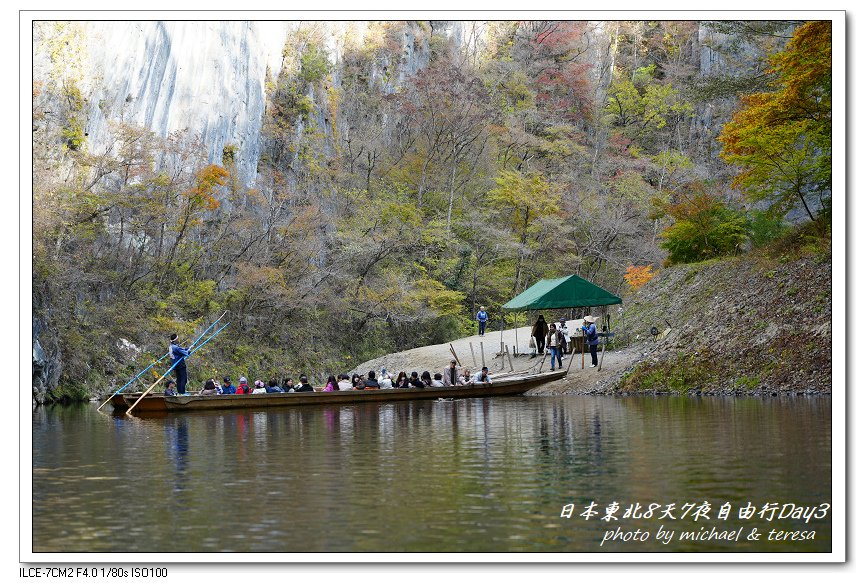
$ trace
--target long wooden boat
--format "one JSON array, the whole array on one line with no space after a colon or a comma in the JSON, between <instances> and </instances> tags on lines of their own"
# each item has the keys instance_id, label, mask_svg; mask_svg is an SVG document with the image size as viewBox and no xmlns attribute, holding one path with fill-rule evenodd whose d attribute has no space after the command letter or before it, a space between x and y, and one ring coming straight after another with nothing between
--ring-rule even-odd
<instances>
[{"instance_id":1,"label":"long wooden boat","mask_svg":"<svg viewBox=\"0 0 865 583\"><path fill-rule=\"evenodd\" d=\"M475 384L453 387L439 387L396 389L356 390L324 392L268 393L252 395L187 395L179 396L147 395L133 410L133 414L143 414L197 411L215 409L243 409L288 406L343 404L353 403L403 401L408 400L449 398L456 399L501 396L521 394L542 384L564 378L566 370L534 374L505 376L492 379L492 384ZM123 406L118 403L117 410L131 408L140 394L123 395Z\"/></svg>"}]
</instances>

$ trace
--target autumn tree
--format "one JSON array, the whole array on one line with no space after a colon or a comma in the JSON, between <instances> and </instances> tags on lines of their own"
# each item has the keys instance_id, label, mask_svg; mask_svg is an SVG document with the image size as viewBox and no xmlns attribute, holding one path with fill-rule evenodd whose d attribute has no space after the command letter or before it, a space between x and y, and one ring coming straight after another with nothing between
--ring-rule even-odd
<instances>
[{"instance_id":1,"label":"autumn tree","mask_svg":"<svg viewBox=\"0 0 865 583\"><path fill-rule=\"evenodd\" d=\"M811 219L815 220L813 205L816 198L824 202L831 194L831 21L812 21L798 28L784 50L770 58L770 71L775 77L770 84L774 91L752 94L742 98L742 107L724 127L719 139L723 145L722 156L724 160L739 165L741 170L732 185L740 187L755 201L768 201L773 209L784 214L800 203Z\"/></svg>"}]
</instances>

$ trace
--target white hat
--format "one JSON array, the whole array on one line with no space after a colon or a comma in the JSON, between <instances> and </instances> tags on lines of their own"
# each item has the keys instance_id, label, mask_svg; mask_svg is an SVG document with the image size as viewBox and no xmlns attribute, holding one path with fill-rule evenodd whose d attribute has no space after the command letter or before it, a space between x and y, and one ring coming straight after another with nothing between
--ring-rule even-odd
<instances>
[{"instance_id":1,"label":"white hat","mask_svg":"<svg viewBox=\"0 0 865 583\"><path fill-rule=\"evenodd\" d=\"M589 315L588 315L584 317L584 320L585 322L594 323L596 322L596 320L593 316Z\"/></svg>"}]
</instances>

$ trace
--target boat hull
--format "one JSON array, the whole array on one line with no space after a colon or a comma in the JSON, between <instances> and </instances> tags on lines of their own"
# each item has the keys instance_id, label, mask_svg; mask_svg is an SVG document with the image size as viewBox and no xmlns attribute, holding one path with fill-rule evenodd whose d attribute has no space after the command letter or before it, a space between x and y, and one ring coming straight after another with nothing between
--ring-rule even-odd
<instances>
[{"instance_id":1,"label":"boat hull","mask_svg":"<svg viewBox=\"0 0 865 583\"><path fill-rule=\"evenodd\" d=\"M325 392L271 393L252 395L191 395L166 397L162 395L146 396L133 410L134 414L199 411L217 409L250 409L274 407L401 401L444 398L455 399L518 395L542 384L564 378L565 370L532 375L505 377L494 379L492 385L477 384L454 387L432 387L426 388L359 390ZM125 407L130 408L139 397L130 395L125 397Z\"/></svg>"}]
</instances>

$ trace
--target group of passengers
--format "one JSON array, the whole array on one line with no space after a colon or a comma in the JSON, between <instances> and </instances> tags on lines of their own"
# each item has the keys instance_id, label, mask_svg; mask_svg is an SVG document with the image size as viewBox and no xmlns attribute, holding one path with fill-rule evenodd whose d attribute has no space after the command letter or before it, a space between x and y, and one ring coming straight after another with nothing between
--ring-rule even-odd
<instances>
[{"instance_id":1,"label":"group of passengers","mask_svg":"<svg viewBox=\"0 0 865 583\"><path fill-rule=\"evenodd\" d=\"M365 390L407 388L450 387L478 384L491 384L487 366L473 375L468 368L458 369L456 360L452 359L449 366L444 368L443 372L431 375L429 371L424 371L419 375L415 370L409 375L401 371L395 377L383 367L379 376L373 371L369 371L365 376L355 373L350 378L348 374L330 375L324 387L320 391L324 392L354 390ZM291 377L283 379L282 385L274 378L265 383L258 379L250 386L246 377L240 377L237 387L233 385L230 377L226 375L220 385L213 378L206 381L199 395L255 394L270 393L307 392L317 391L309 382L307 376L301 375L297 384ZM176 395L176 386L173 380L166 382L165 395L169 396Z\"/></svg>"}]
</instances>

